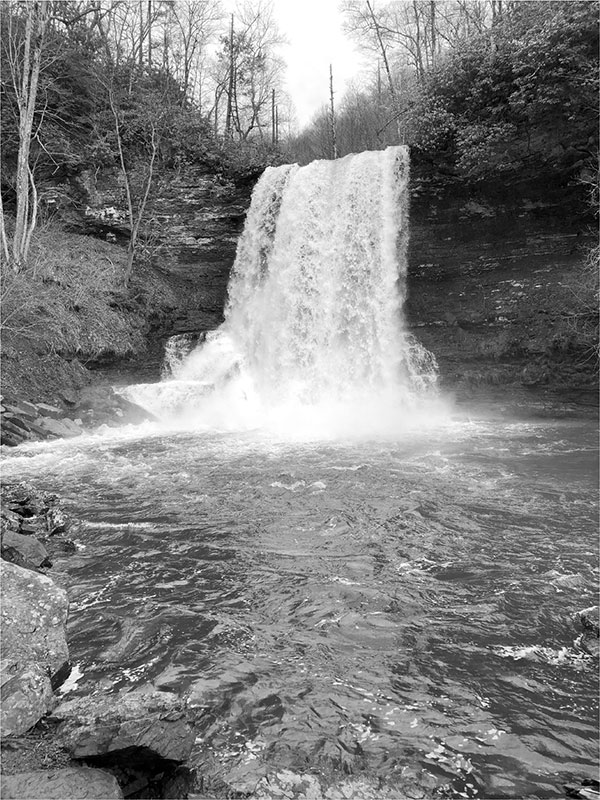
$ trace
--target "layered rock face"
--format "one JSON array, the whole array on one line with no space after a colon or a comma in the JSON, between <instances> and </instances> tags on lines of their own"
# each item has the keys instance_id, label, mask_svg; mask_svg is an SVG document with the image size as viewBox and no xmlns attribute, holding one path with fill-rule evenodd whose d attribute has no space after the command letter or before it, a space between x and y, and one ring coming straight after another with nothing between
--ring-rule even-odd
<instances>
[{"instance_id":1,"label":"layered rock face","mask_svg":"<svg viewBox=\"0 0 600 800\"><path fill-rule=\"evenodd\" d=\"M509 187L483 187L477 194L445 184L422 168L413 169L407 304L405 309L408 325L438 360L445 383L545 385L556 377L555 362L563 362L562 384L586 385L594 381L590 367L575 366L583 354L573 354L573 341L578 340L580 323L574 300L578 290L575 276L593 239L593 223L574 190L569 194L554 187L528 184ZM145 235L155 266L166 275L178 298L176 314L153 332L154 340L145 369L158 377L166 339L174 334L199 333L216 328L222 322L229 275L253 186L243 185L195 166L162 180L148 216ZM90 203L83 228L98 235L123 238L127 228L117 176L107 176L87 189Z\"/></svg>"},{"instance_id":2,"label":"layered rock face","mask_svg":"<svg viewBox=\"0 0 600 800\"><path fill-rule=\"evenodd\" d=\"M151 200L142 231L143 244L156 269L166 274L176 294L178 302L176 314L160 334L169 335L210 330L221 323L229 273L235 254L237 239L242 229L252 187L196 166L161 177L157 183L155 196ZM129 237L122 182L117 173L105 173L92 180L91 176L84 176L79 187L87 205L85 215L70 219L74 230L125 242Z\"/></svg>"},{"instance_id":3,"label":"layered rock face","mask_svg":"<svg viewBox=\"0 0 600 800\"><path fill-rule=\"evenodd\" d=\"M577 207L576 197L529 186L511 188L501 193L482 192L477 196L450 191L436 192L418 177L413 184L407 308L407 322L424 345L434 352L440 364L442 378L449 384L486 384L520 383L526 386L544 386L558 379L564 384L585 386L593 381L593 359L585 366L585 341L592 331L590 319L583 319L580 297L587 291L582 285L582 265L594 240L589 210Z\"/></svg>"}]
</instances>

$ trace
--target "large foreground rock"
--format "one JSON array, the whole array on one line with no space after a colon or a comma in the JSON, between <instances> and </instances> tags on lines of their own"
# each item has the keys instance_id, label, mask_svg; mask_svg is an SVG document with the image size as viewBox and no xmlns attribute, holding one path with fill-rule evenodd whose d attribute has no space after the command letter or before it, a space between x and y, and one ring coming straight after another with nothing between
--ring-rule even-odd
<instances>
[{"instance_id":1,"label":"large foreground rock","mask_svg":"<svg viewBox=\"0 0 600 800\"><path fill-rule=\"evenodd\" d=\"M69 656L65 633L68 610L67 594L49 578L0 559L0 592L2 653L1 674L2 693L1 712L2 736L18 735L29 729L53 706L52 686L58 684L57 676L66 675Z\"/></svg>"},{"instance_id":2,"label":"large foreground rock","mask_svg":"<svg viewBox=\"0 0 600 800\"><path fill-rule=\"evenodd\" d=\"M53 716L62 721L56 733L74 758L86 759L125 754L128 764L160 759L180 763L188 758L194 742L194 732L186 717L184 703L176 696L167 692L136 690L110 695L77 698L63 703L54 711Z\"/></svg>"},{"instance_id":3,"label":"large foreground rock","mask_svg":"<svg viewBox=\"0 0 600 800\"><path fill-rule=\"evenodd\" d=\"M121 800L123 795L115 777L102 770L84 767L50 770L39 770L15 774L10 776L2 776L0 784L0 794L4 800Z\"/></svg>"},{"instance_id":4,"label":"large foreground rock","mask_svg":"<svg viewBox=\"0 0 600 800\"><path fill-rule=\"evenodd\" d=\"M47 576L30 571L2 560L0 564L0 588L3 658L42 665L50 677L60 670L69 657L65 633L65 626L68 614L68 600L66 591L58 586Z\"/></svg>"},{"instance_id":5,"label":"large foreground rock","mask_svg":"<svg viewBox=\"0 0 600 800\"><path fill-rule=\"evenodd\" d=\"M54 697L50 679L46 672L37 664L23 664L3 658L0 667L1 699L0 728L3 736L17 735L25 732L35 725L54 706Z\"/></svg>"}]
</instances>

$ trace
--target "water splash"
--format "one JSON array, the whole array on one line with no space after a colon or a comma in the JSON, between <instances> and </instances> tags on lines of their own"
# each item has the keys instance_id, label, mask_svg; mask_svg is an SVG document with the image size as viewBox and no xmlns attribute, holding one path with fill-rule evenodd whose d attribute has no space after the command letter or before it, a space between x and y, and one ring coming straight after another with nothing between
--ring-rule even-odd
<instances>
[{"instance_id":1,"label":"water splash","mask_svg":"<svg viewBox=\"0 0 600 800\"><path fill-rule=\"evenodd\" d=\"M167 339L165 346L165 350L161 372L161 379L166 380L177 377L180 368L182 364L199 340L199 335L191 333L175 334Z\"/></svg>"},{"instance_id":2,"label":"water splash","mask_svg":"<svg viewBox=\"0 0 600 800\"><path fill-rule=\"evenodd\" d=\"M187 423L273 427L278 430L312 431L318 434L343 430L370 433L411 425L418 417L431 419L431 406L423 414L425 402L436 402L437 361L405 330L403 316L408 235L409 156L406 147L391 147L383 151L359 153L334 161L316 161L306 166L288 165L267 169L256 186L230 280L224 324L178 364L173 378L157 386L131 387L129 396L158 415L179 414Z\"/></svg>"}]
</instances>

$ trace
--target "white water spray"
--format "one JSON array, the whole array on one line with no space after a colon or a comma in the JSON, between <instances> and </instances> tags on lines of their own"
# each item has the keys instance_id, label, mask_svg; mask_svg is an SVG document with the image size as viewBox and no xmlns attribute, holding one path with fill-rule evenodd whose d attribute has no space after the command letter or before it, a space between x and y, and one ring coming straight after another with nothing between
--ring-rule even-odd
<instances>
[{"instance_id":1,"label":"white water spray","mask_svg":"<svg viewBox=\"0 0 600 800\"><path fill-rule=\"evenodd\" d=\"M173 377L159 385L131 387L128 396L160 415L177 413L200 424L265 425L280 429L305 427L318 434L343 430L372 432L405 426L434 397L437 373L435 358L404 330L402 309L405 293L409 164L407 147L391 147L383 151L361 153L333 161L316 161L304 167L289 165L267 169L256 185L230 280L225 322L173 369Z\"/></svg>"}]
</instances>

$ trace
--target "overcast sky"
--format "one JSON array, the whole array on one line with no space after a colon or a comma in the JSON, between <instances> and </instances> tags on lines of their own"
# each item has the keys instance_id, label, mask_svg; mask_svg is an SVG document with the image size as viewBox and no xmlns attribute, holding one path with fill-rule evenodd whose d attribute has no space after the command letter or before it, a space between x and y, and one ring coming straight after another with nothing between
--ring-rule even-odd
<instances>
[{"instance_id":1,"label":"overcast sky","mask_svg":"<svg viewBox=\"0 0 600 800\"><path fill-rule=\"evenodd\" d=\"M360 70L360 56L352 44L342 31L342 18L338 10L339 0L273 0L273 6L281 32L290 43L279 50L287 65L286 78L287 88L295 107L300 128L306 125L317 111L329 101L329 63L333 65L335 99L340 99L346 85Z\"/></svg>"},{"instance_id":2,"label":"overcast sky","mask_svg":"<svg viewBox=\"0 0 600 800\"><path fill-rule=\"evenodd\" d=\"M333 65L335 99L340 100L346 86L361 71L360 55L351 42L342 32L342 17L338 9L341 0L271 0L280 33L290 42L277 50L286 63L285 85L295 108L299 129L305 127L320 108L329 102L329 63ZM237 4L236 0L225 0L224 5L228 13L234 10Z\"/></svg>"}]
</instances>

